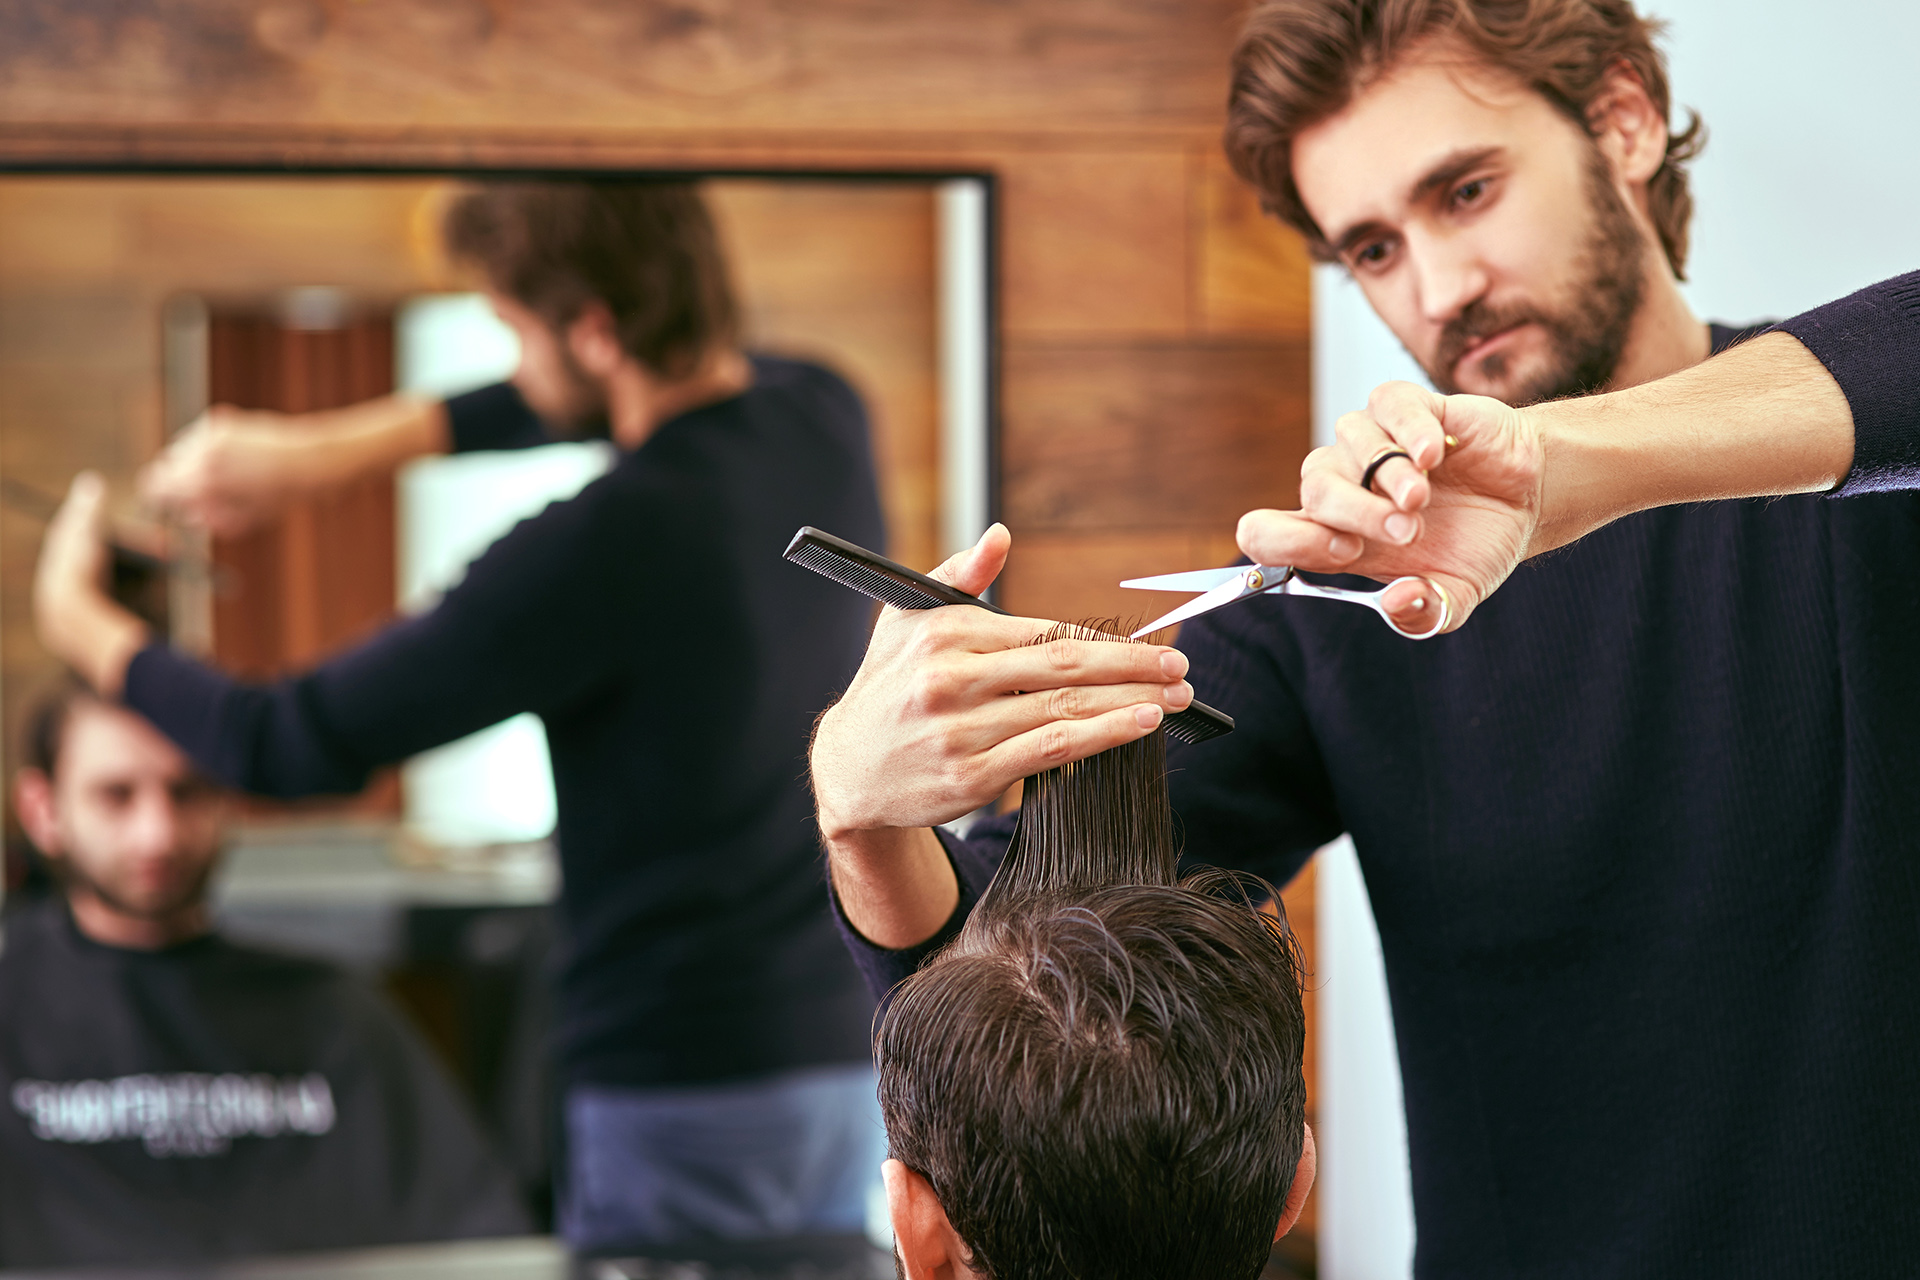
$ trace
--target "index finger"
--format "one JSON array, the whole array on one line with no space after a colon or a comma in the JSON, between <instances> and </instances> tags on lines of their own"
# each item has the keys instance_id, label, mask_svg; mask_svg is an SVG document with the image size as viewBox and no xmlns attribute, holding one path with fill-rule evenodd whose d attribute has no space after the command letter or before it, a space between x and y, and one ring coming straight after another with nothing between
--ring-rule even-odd
<instances>
[{"instance_id":1,"label":"index finger","mask_svg":"<svg viewBox=\"0 0 1920 1280\"><path fill-rule=\"evenodd\" d=\"M1444 460L1447 448L1447 437L1441 418L1444 401L1436 392L1408 382L1388 382L1376 387L1369 397L1368 412L1376 424L1397 444L1408 451L1413 465L1422 471L1430 471Z\"/></svg>"}]
</instances>

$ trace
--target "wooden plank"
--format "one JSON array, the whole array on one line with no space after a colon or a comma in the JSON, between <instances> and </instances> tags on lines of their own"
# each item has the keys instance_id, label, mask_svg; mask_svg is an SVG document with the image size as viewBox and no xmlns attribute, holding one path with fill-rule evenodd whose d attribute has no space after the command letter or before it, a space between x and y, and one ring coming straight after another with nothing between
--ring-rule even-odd
<instances>
[{"instance_id":1,"label":"wooden plank","mask_svg":"<svg viewBox=\"0 0 1920 1280\"><path fill-rule=\"evenodd\" d=\"M1119 619L1128 631L1190 598L1185 594L1135 591L1118 587L1122 579L1229 564L1235 559L1229 538L1174 527L1148 530L1047 531L1016 533L1013 551L1000 581L1000 604L1017 612L1043 618L1076 621Z\"/></svg>"},{"instance_id":2,"label":"wooden plank","mask_svg":"<svg viewBox=\"0 0 1920 1280\"><path fill-rule=\"evenodd\" d=\"M1011 157L1002 168L1003 318L1008 340L1104 337L1184 337L1188 330L1188 250L1187 167L1184 153L1170 151Z\"/></svg>"},{"instance_id":3,"label":"wooden plank","mask_svg":"<svg viewBox=\"0 0 1920 1280\"><path fill-rule=\"evenodd\" d=\"M1306 340L1311 334L1309 257L1300 236L1261 210L1255 193L1233 174L1216 146L1196 154L1196 324L1201 333L1225 335L1259 334Z\"/></svg>"},{"instance_id":4,"label":"wooden plank","mask_svg":"<svg viewBox=\"0 0 1920 1280\"><path fill-rule=\"evenodd\" d=\"M1213 346L1014 347L1005 355L1006 425L1003 446L1003 512L1016 536L1037 531L1180 527L1227 534L1248 508L1296 504L1299 466L1310 444L1307 345L1281 341Z\"/></svg>"},{"instance_id":5,"label":"wooden plank","mask_svg":"<svg viewBox=\"0 0 1920 1280\"><path fill-rule=\"evenodd\" d=\"M902 5L869 0L810 0L803 8L775 0L385 0L373 5L304 0L180 0L164 5L61 5L44 0L0 9L0 118L95 123L260 122L520 128L598 129L622 120L665 132L701 128L733 132L1009 128L1096 133L1147 124L1213 130L1222 116L1225 66L1241 0L1064 0L1010 5L997 0L924 0Z\"/></svg>"}]
</instances>

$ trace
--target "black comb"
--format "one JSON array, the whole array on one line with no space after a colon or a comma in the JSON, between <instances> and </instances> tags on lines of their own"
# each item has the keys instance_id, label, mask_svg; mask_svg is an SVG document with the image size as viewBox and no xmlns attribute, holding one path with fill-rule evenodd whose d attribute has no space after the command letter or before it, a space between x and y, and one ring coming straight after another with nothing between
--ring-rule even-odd
<instances>
[{"instance_id":1,"label":"black comb","mask_svg":"<svg viewBox=\"0 0 1920 1280\"><path fill-rule=\"evenodd\" d=\"M905 610L920 610L960 604L971 605L1005 616L1008 611L908 568L874 552L805 525L795 534L783 557L883 603ZM1232 732L1234 718L1195 699L1186 709L1166 716L1162 724L1169 736L1189 744L1201 742Z\"/></svg>"}]
</instances>

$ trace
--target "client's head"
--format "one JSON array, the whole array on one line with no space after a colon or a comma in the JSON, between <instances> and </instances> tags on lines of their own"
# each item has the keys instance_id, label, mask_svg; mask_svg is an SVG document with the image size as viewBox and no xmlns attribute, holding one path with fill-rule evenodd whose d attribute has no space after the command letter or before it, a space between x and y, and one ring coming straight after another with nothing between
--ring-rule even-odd
<instances>
[{"instance_id":1,"label":"client's head","mask_svg":"<svg viewBox=\"0 0 1920 1280\"><path fill-rule=\"evenodd\" d=\"M975 1274L1001 1280L1257 1277L1273 1242L1297 1218L1313 1175L1313 1151L1304 1120L1300 968L1290 934L1239 878L1212 870L1177 879L1161 735L1155 736L1028 780L1020 824L1004 867L955 942L895 991L878 1027L880 1094L892 1157L884 1171L902 1271L909 1280Z\"/></svg>"}]
</instances>

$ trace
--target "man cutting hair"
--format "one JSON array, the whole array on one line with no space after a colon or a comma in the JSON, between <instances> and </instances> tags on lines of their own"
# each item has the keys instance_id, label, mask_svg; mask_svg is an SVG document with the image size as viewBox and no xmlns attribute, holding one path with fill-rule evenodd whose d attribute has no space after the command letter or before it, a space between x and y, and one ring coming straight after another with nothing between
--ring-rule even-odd
<instances>
[{"instance_id":1,"label":"man cutting hair","mask_svg":"<svg viewBox=\"0 0 1920 1280\"><path fill-rule=\"evenodd\" d=\"M1232 736L1173 752L1173 798L1191 857L1285 881L1325 841L1352 834L1379 923L1405 1085L1421 1277L1901 1274L1920 1251L1920 1219L1908 1202L1920 1165L1920 1102L1908 1067L1920 1046L1920 1007L1898 995L1920 980L1912 933L1920 889L1910 865L1920 794L1906 775L1920 714L1910 646L1920 627L1920 500L1875 489L1916 483L1911 436L1863 435L1850 472L1814 469L1786 489L1838 487L1837 495L1641 511L1517 572L1462 631L1416 645L1351 607L1265 596L1194 620L1174 650L1057 644L1047 654L1020 647L1035 624L959 611L883 615L860 676L819 728L813 770L837 899L873 980L897 979L958 929L1000 856L1003 827L944 842L927 829L988 800L1022 774L1139 736L1197 695L1237 717ZM1255 8L1235 55L1228 152L1270 208L1343 265L1439 387L1516 401L1629 386L1687 369L1743 335L1693 318L1682 294L1692 129L1674 134L1653 28L1622 0L1268 0ZM1484 435L1442 463L1444 431L1409 434L1406 450L1357 417L1337 468L1309 469L1302 498L1318 519L1261 511L1242 521L1242 547L1265 562L1370 569L1515 481ZM1386 603L1409 634L1461 623L1470 573L1393 588ZM954 585L977 593L999 572L1009 541L998 529L944 570ZM1843 328L1814 321L1787 327L1825 360ZM1374 494L1356 481L1377 460Z\"/></svg>"}]
</instances>

